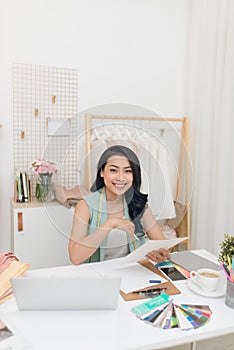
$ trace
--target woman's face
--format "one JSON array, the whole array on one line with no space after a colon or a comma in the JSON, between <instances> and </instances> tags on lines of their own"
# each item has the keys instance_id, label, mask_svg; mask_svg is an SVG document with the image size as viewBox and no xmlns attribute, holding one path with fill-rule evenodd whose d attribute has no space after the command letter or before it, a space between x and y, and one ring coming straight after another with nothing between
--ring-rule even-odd
<instances>
[{"instance_id":1,"label":"woman's face","mask_svg":"<svg viewBox=\"0 0 234 350\"><path fill-rule=\"evenodd\" d=\"M128 159L126 157L119 155L114 155L109 158L104 168L100 174L102 178L103 176L105 187L106 185L106 191L107 199L110 199L123 194L132 186L133 180L133 175L131 166Z\"/></svg>"}]
</instances>

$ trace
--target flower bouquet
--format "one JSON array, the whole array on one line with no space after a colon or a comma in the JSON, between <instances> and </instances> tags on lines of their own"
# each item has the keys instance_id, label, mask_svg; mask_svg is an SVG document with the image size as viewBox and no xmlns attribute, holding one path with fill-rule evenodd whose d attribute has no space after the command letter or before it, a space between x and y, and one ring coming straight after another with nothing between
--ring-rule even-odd
<instances>
[{"instance_id":1,"label":"flower bouquet","mask_svg":"<svg viewBox=\"0 0 234 350\"><path fill-rule=\"evenodd\" d=\"M57 172L57 168L55 164L53 162L47 161L41 158L38 159L32 162L31 167L33 172L37 177L36 193L36 197L39 201L43 202L47 202L51 201L55 199L55 190L54 186L52 182L52 176Z\"/></svg>"}]
</instances>

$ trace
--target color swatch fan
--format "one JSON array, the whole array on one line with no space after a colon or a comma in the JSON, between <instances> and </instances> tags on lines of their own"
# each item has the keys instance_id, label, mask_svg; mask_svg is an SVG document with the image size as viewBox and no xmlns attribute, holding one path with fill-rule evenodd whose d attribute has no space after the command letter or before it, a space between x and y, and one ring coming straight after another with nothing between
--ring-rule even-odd
<instances>
[{"instance_id":1,"label":"color swatch fan","mask_svg":"<svg viewBox=\"0 0 234 350\"><path fill-rule=\"evenodd\" d=\"M178 305L173 303L171 298L167 294L163 294L152 299L133 308L132 309L133 313L141 320L155 327L166 329L178 328L183 330L196 329L200 327L205 325L209 320L211 316L212 312L208 305L198 305L184 304Z\"/></svg>"}]
</instances>

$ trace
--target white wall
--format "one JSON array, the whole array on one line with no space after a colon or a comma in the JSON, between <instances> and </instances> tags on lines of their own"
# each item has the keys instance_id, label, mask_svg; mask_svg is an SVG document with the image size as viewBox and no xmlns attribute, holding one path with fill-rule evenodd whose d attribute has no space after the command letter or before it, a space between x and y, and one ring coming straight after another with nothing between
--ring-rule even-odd
<instances>
[{"instance_id":1,"label":"white wall","mask_svg":"<svg viewBox=\"0 0 234 350\"><path fill-rule=\"evenodd\" d=\"M1 94L0 113L0 123L4 126L0 131L0 153L1 157L0 180L0 251L10 249L10 198L13 194L13 151L12 128L12 62L47 65L72 68L77 68L79 73L78 100L79 110L87 109L92 106L115 102L127 103L144 106L161 115L173 116L186 114L185 105L186 62L187 44L191 5L191 0L44 0L10 0L6 1L0 0L0 90Z\"/></svg>"}]
</instances>

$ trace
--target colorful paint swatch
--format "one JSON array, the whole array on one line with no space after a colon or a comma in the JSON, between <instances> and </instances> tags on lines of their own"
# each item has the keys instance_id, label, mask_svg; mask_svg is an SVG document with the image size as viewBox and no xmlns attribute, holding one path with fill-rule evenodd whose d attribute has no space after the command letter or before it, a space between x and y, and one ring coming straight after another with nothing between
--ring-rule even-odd
<instances>
[{"instance_id":1,"label":"colorful paint swatch","mask_svg":"<svg viewBox=\"0 0 234 350\"><path fill-rule=\"evenodd\" d=\"M170 296L165 293L162 294L147 301L137 306L132 308L132 311L138 316L139 316L146 313L151 310L153 310L160 306L161 305L166 303L171 300Z\"/></svg>"},{"instance_id":2,"label":"colorful paint swatch","mask_svg":"<svg viewBox=\"0 0 234 350\"><path fill-rule=\"evenodd\" d=\"M172 309L171 324L171 328L178 328L179 326L178 320L176 316L175 309L175 307L173 303L172 305Z\"/></svg>"},{"instance_id":3,"label":"colorful paint swatch","mask_svg":"<svg viewBox=\"0 0 234 350\"><path fill-rule=\"evenodd\" d=\"M197 328L206 324L209 319L209 317L202 315L197 316L196 312L192 312L184 309L180 307L181 311L185 314L186 314L189 320L194 326L194 328Z\"/></svg>"},{"instance_id":4,"label":"colorful paint swatch","mask_svg":"<svg viewBox=\"0 0 234 350\"><path fill-rule=\"evenodd\" d=\"M173 307L172 303L171 303L168 308L167 314L166 315L162 323L161 328L166 329L172 328L171 327L171 323L172 311Z\"/></svg>"},{"instance_id":5,"label":"colorful paint swatch","mask_svg":"<svg viewBox=\"0 0 234 350\"><path fill-rule=\"evenodd\" d=\"M152 298L151 303L147 302L142 304L137 307L133 308L132 310L139 318L147 323L159 328L166 329L179 328L187 331L191 329L196 329L205 325L209 320L212 314L212 311L208 305L183 304L179 305L173 303L171 299L164 297L162 299L158 298Z\"/></svg>"},{"instance_id":6,"label":"colorful paint swatch","mask_svg":"<svg viewBox=\"0 0 234 350\"><path fill-rule=\"evenodd\" d=\"M170 305L167 305L167 306L159 316L153 323L154 328L155 327L157 327L161 328L163 324L167 314L170 307Z\"/></svg>"}]
</instances>

